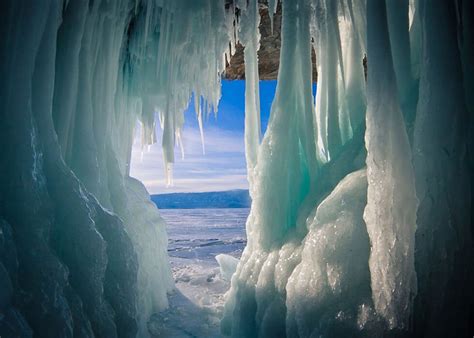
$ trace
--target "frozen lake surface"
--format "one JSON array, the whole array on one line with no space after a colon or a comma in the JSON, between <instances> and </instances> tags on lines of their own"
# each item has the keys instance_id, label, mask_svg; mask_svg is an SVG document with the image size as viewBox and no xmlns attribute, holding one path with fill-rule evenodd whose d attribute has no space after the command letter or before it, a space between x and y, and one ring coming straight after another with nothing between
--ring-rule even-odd
<instances>
[{"instance_id":1,"label":"frozen lake surface","mask_svg":"<svg viewBox=\"0 0 474 338\"><path fill-rule=\"evenodd\" d=\"M245 223L250 209L161 209L160 214L167 223L168 241L168 253L177 290L170 297L170 308L166 311L159 314L157 320L150 322L150 330L158 336L175 337L219 337L219 324L225 300L224 295L230 286L230 282L221 276L219 266L215 258L217 254L226 254L239 258L246 244Z\"/></svg>"},{"instance_id":2,"label":"frozen lake surface","mask_svg":"<svg viewBox=\"0 0 474 338\"><path fill-rule=\"evenodd\" d=\"M190 260L209 261L216 264L214 257L218 254L223 253L239 257L246 243L245 228L245 222L250 209L163 209L159 211L167 224L168 242L169 244L168 251L171 258L181 258Z\"/></svg>"}]
</instances>

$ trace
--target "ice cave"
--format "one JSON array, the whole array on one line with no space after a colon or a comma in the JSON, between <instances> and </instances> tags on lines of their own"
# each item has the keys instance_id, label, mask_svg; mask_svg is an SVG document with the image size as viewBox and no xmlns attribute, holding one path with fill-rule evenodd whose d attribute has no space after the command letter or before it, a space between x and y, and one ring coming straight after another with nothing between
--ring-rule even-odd
<instances>
[{"instance_id":1,"label":"ice cave","mask_svg":"<svg viewBox=\"0 0 474 338\"><path fill-rule=\"evenodd\" d=\"M142 183L130 176L131 147L137 119L142 126L142 145L161 143L167 182L172 185L175 152L179 153L185 110L192 96L200 127L204 117L218 110L222 78L233 78L229 69L239 70L245 81L245 155L252 206L246 223L247 243L239 262L218 258L224 275L231 280L216 337L472 337L474 333L473 217L474 211L474 0L1 0L0 13L0 337L167 337L159 328L174 288L167 249L166 225ZM272 75L278 81L267 131L261 133L259 78ZM273 40L261 38L261 13L266 12L270 33L282 36L275 69L262 73L261 64L270 58L258 53ZM202 337L202 333L183 330L181 337ZM237 50L241 51L240 63L230 67ZM164 131L158 139L154 130L159 123ZM316 81L317 95L311 90Z\"/></svg>"}]
</instances>

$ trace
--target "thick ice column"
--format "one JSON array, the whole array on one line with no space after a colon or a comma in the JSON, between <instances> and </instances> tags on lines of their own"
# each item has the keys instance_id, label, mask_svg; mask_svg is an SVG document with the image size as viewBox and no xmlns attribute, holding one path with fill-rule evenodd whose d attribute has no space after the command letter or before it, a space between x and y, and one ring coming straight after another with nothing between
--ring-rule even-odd
<instances>
[{"instance_id":1,"label":"thick ice column","mask_svg":"<svg viewBox=\"0 0 474 338\"><path fill-rule=\"evenodd\" d=\"M416 112L416 106L418 97L416 83L413 79L411 64L411 52L409 30L409 4L408 0L402 0L400 1L390 1L386 2L387 10L387 17L392 55L401 109L407 122L413 123Z\"/></svg>"},{"instance_id":2,"label":"thick ice column","mask_svg":"<svg viewBox=\"0 0 474 338\"><path fill-rule=\"evenodd\" d=\"M259 76L258 71L258 57L257 53L260 43L259 25L260 21L259 6L257 0L251 0L245 9L242 9L242 15L240 25L240 33L239 37L241 42L244 46L245 76L246 85L245 90L245 146L249 181L251 189L253 187L254 173L254 169L257 163L257 156L261 133L260 116Z\"/></svg>"},{"instance_id":3,"label":"thick ice column","mask_svg":"<svg viewBox=\"0 0 474 338\"><path fill-rule=\"evenodd\" d=\"M75 108L77 103L79 74L79 57L89 2L86 0L71 1L64 13L62 25L58 28L58 45L64 46L57 51L56 62L56 68L54 106L53 110L55 126L63 158L69 162L71 154L72 139L74 134ZM64 76L64 74L69 74L69 76Z\"/></svg>"},{"instance_id":4,"label":"thick ice column","mask_svg":"<svg viewBox=\"0 0 474 338\"><path fill-rule=\"evenodd\" d=\"M344 34L341 38L342 48L345 86L342 95L343 106L350 122L350 129L352 138L356 132L365 124L366 100L366 85L362 61L364 56L366 43L366 18L365 7L358 1L347 1L346 10L348 13L348 22Z\"/></svg>"},{"instance_id":5,"label":"thick ice column","mask_svg":"<svg viewBox=\"0 0 474 338\"><path fill-rule=\"evenodd\" d=\"M338 69L343 66L340 63L340 39L338 23L338 2L320 0L317 7L318 40L316 44L318 52L318 89L316 95L316 113L318 129L318 143L322 161L329 161L331 157L331 153L337 152L342 144L341 133L339 126L339 120Z\"/></svg>"},{"instance_id":6,"label":"thick ice column","mask_svg":"<svg viewBox=\"0 0 474 338\"><path fill-rule=\"evenodd\" d=\"M416 186L420 204L418 212L418 226L416 239L417 249L416 263L419 291L416 301L415 331L426 336L448 336L455 332L460 336L469 336L469 302L472 304L473 266L471 215L472 197L471 184L472 169L469 165L467 148L469 115L465 104L461 58L457 42L457 7L454 2L436 1L420 1L421 28L423 39L420 72L420 87L414 138L414 162L416 173Z\"/></svg>"},{"instance_id":7,"label":"thick ice column","mask_svg":"<svg viewBox=\"0 0 474 338\"><path fill-rule=\"evenodd\" d=\"M316 156L315 132L312 90L311 68L310 5L308 0L283 1L282 45L277 88L268 128L258 152L258 160L255 170L255 178L252 208L247 224L248 243L232 281L232 286L230 291L222 324L225 332L237 337L255 335L281 336L285 334L285 284L291 268L285 264L286 260L296 260L290 257L296 244L288 244L289 239L302 237L306 230L305 221L307 214L303 207L304 201L313 186L318 166ZM281 270L277 265L279 258L282 262Z\"/></svg>"},{"instance_id":8,"label":"thick ice column","mask_svg":"<svg viewBox=\"0 0 474 338\"><path fill-rule=\"evenodd\" d=\"M317 171L314 131L314 116L311 87L311 73L306 70L311 69L309 23L310 13L308 1L301 0L294 4L284 4L284 13L282 32L282 50L277 89L271 112L270 122L259 152L259 162L256 167L257 175L256 187L260 196L254 200L254 210L260 215L262 222L256 222L259 227L258 231L262 246L272 245L282 239L289 230L296 226L296 217L302 201L310 189ZM277 186L273 182L280 182ZM260 155L263 160L260 164Z\"/></svg>"},{"instance_id":9,"label":"thick ice column","mask_svg":"<svg viewBox=\"0 0 474 338\"><path fill-rule=\"evenodd\" d=\"M377 312L388 321L390 328L408 328L413 298L416 292L416 277L414 265L414 254L417 202L414 185L414 173L411 161L411 151L397 93L397 83L395 75L388 30L385 0L369 0L367 4L368 58L370 66L368 70L368 106L366 118L366 132L368 192L368 202L364 215L371 243L371 253L369 261L371 276L372 296Z\"/></svg>"}]
</instances>

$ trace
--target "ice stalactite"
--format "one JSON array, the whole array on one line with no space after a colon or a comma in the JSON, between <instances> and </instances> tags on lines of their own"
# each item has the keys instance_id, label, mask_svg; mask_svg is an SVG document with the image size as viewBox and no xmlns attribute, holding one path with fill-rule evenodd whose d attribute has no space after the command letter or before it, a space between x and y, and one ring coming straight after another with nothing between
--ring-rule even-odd
<instances>
[{"instance_id":1,"label":"ice stalactite","mask_svg":"<svg viewBox=\"0 0 474 338\"><path fill-rule=\"evenodd\" d=\"M389 34L390 47L398 90L398 97L400 102L400 106L405 118L407 124L411 130L416 111L417 97L417 85L412 72L411 57L410 34L408 27L410 27L409 16L409 0L404 0L396 2L388 1L386 3L387 23Z\"/></svg>"},{"instance_id":2,"label":"ice stalactite","mask_svg":"<svg viewBox=\"0 0 474 338\"><path fill-rule=\"evenodd\" d=\"M274 29L274 15L277 12L278 0L270 0L268 2L269 16L270 18L271 32L273 35Z\"/></svg>"},{"instance_id":3,"label":"ice stalactite","mask_svg":"<svg viewBox=\"0 0 474 338\"><path fill-rule=\"evenodd\" d=\"M318 52L317 59L319 63L318 72L321 83L318 87L316 101L316 110L318 125L319 148L325 161L329 161L331 157L330 153L336 151L340 146L342 142L341 137L341 132L339 128L338 95L338 68L339 64L338 59L343 56L340 51L339 28L337 20L333 19L337 17L338 5L338 1L320 1L317 5L319 18L317 18L317 22L320 26L317 37Z\"/></svg>"},{"instance_id":4,"label":"ice stalactite","mask_svg":"<svg viewBox=\"0 0 474 338\"><path fill-rule=\"evenodd\" d=\"M245 141L248 176L251 188L253 185L254 173L257 162L257 157L261 134L260 115L259 75L258 72L258 53L260 38L259 28L260 18L258 0L252 0L244 4L236 4L242 7L239 25L239 40L244 47L245 77L246 84L245 87Z\"/></svg>"},{"instance_id":5,"label":"ice stalactite","mask_svg":"<svg viewBox=\"0 0 474 338\"><path fill-rule=\"evenodd\" d=\"M414 172L411 157L411 150L398 98L397 83L391 50L387 20L387 8L384 0L367 0L368 20L367 24L368 38L367 55L371 65L368 69L368 106L366 116L366 130L368 199L364 217L371 242L370 264L372 295L377 312L387 320L391 328L408 328L413 300L416 290L416 277L414 265L414 256L417 202L415 191ZM407 33L408 21L396 20L397 24L404 25ZM408 2L404 9L408 14Z\"/></svg>"},{"instance_id":6,"label":"ice stalactite","mask_svg":"<svg viewBox=\"0 0 474 338\"><path fill-rule=\"evenodd\" d=\"M341 36L342 67L344 71L344 77L339 77L338 99L340 103L339 115L343 132L341 136L343 143L358 134L363 127L366 108L366 87L364 79L364 69L361 65L361 61L364 57L364 53L366 49L366 23L365 0L358 0L354 1L345 1L341 10L344 18L339 20ZM318 44L318 50L324 46Z\"/></svg>"},{"instance_id":7,"label":"ice stalactite","mask_svg":"<svg viewBox=\"0 0 474 338\"><path fill-rule=\"evenodd\" d=\"M349 140L360 125L363 119L365 111L365 87L361 62L365 45L365 22L364 1L345 1L341 2L320 0L313 2L314 12L312 35L316 48L319 79L316 97L316 114L317 118L319 158L325 163L337 155L342 145Z\"/></svg>"},{"instance_id":8,"label":"ice stalactite","mask_svg":"<svg viewBox=\"0 0 474 338\"><path fill-rule=\"evenodd\" d=\"M194 105L198 122L200 134L202 148L202 152L204 156L205 154L205 143L203 125L203 117L202 106L200 100L201 100L200 95L199 93L195 93L194 96Z\"/></svg>"},{"instance_id":9,"label":"ice stalactite","mask_svg":"<svg viewBox=\"0 0 474 338\"><path fill-rule=\"evenodd\" d=\"M169 184L172 176L171 166L174 161L174 149L176 137L176 131L181 129L184 122L184 113L193 92L197 101L197 111L200 128L202 133L202 121L203 115L209 115L213 110L216 114L220 97L220 75L225 69L225 55L229 48L229 30L234 28L227 25L227 14L233 17L233 13L226 14L223 3L219 1L202 0L191 3L187 1L165 1L160 11L159 36L157 49L150 48L150 52L156 54L156 77L153 90L149 95L159 99L154 101L163 117L163 137L162 142L166 174ZM202 134L202 143L205 138Z\"/></svg>"},{"instance_id":10,"label":"ice stalactite","mask_svg":"<svg viewBox=\"0 0 474 338\"><path fill-rule=\"evenodd\" d=\"M416 264L419 291L416 300L416 315L415 328L416 332L434 336L444 336L455 332L461 336L469 336L469 311L472 311L473 256L472 241L472 183L472 169L469 165L468 153L469 122L473 117L466 104L470 99L464 97L463 83L462 58L457 45L456 20L459 8L453 3L441 1L419 1L423 42L421 52L419 101L417 109L414 138L414 159L417 192L420 202L418 213L416 244L417 249Z\"/></svg>"}]
</instances>

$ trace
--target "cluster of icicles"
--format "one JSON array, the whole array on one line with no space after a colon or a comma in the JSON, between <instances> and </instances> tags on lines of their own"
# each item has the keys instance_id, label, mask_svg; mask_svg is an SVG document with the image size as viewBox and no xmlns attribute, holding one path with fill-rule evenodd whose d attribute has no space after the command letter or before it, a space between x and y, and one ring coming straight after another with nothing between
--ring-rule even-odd
<instances>
[{"instance_id":1,"label":"cluster of icicles","mask_svg":"<svg viewBox=\"0 0 474 338\"><path fill-rule=\"evenodd\" d=\"M238 23L235 19L235 5L225 7L222 1L201 0L192 1L150 1L142 3L145 18L137 21L138 27L132 32L129 47L131 51L131 77L135 85L134 90L142 106L143 118L142 146L148 145L156 142L154 120L155 113L163 131L162 143L167 185L172 185L172 164L174 160L174 148L176 144L181 150L181 154L184 158L184 150L181 138L182 128L184 121L184 113L192 96L200 129L203 153L205 153L203 126L203 118L217 112L221 87L221 77L228 62L235 51L235 46L238 40Z\"/></svg>"}]
</instances>

